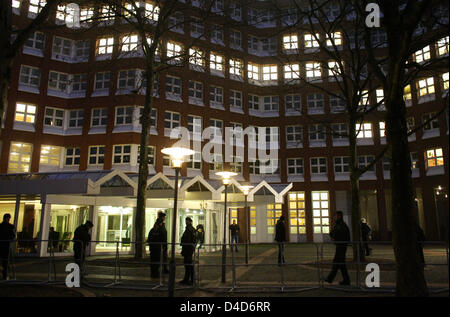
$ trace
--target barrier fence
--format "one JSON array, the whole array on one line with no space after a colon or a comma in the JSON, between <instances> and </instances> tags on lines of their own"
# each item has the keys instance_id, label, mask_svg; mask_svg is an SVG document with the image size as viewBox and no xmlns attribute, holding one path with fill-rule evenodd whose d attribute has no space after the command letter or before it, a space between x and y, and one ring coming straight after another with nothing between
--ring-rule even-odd
<instances>
[{"instance_id":1,"label":"barrier fence","mask_svg":"<svg viewBox=\"0 0 450 317\"><path fill-rule=\"evenodd\" d=\"M340 242L311 242L285 243L281 245L277 243L267 243L249 244L247 249L245 244L227 244L227 253L224 264L222 254L222 244L210 244L196 245L193 258L194 274L194 285L182 285L177 283L175 290L194 288L211 292L298 292L315 289L332 289L353 292L395 292L396 268L395 257L391 242L376 242L370 241L370 256L364 256L365 250L360 243L342 243L347 246L345 262L336 262L335 257L336 246ZM89 255L90 246L81 252L87 255L84 261L80 261L81 280L85 285L95 287L108 287L162 291L167 291L169 274L163 272L169 267L170 253L170 243L166 249L164 243L151 243L151 258L146 250L145 259L135 259L131 253L136 247L136 242L106 241L90 241L95 246L108 244L108 254ZM62 244L65 251L74 249L75 242L82 246L81 241L65 240L32 240L33 243L39 243L41 250L46 250L47 256L43 257L22 256L18 251L17 240L12 241L0 241L0 247L9 244L8 280L0 283L23 284L64 284L69 273L66 269L67 264L75 262L73 253L60 252ZM426 280L431 293L445 292L449 290L449 246L443 242L425 242L423 246L424 250L424 271ZM339 270L332 285L325 281L334 265L346 264L351 284L344 286L337 284L343 275ZM176 281L182 280L185 272L185 265L180 254L181 246L177 243L176 272ZM221 283L222 268L225 268L226 282ZM279 249L283 250L284 259L279 257ZM151 273L151 265L155 266L153 277Z\"/></svg>"}]
</instances>

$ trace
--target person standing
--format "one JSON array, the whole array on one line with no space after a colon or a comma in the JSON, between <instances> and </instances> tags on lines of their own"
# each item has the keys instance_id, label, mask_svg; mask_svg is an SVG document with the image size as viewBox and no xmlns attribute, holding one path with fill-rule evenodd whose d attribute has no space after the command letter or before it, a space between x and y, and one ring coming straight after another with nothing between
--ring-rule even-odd
<instances>
[{"instance_id":1,"label":"person standing","mask_svg":"<svg viewBox=\"0 0 450 317\"><path fill-rule=\"evenodd\" d=\"M279 220L277 221L275 235L275 241L277 241L279 250L278 253L278 265L281 265L285 263L284 253L285 249L286 236L285 223L285 218L284 216L280 216Z\"/></svg>"},{"instance_id":2,"label":"person standing","mask_svg":"<svg viewBox=\"0 0 450 317\"><path fill-rule=\"evenodd\" d=\"M205 236L204 230L204 226L202 224L198 224L196 228L197 234L197 240L199 243L198 249L201 249L203 247Z\"/></svg>"},{"instance_id":3,"label":"person standing","mask_svg":"<svg viewBox=\"0 0 450 317\"><path fill-rule=\"evenodd\" d=\"M0 256L2 264L2 280L7 280L8 276L8 269L9 259L10 253L11 241L15 239L16 235L14 225L10 224L11 216L8 212L3 217L3 221L0 225Z\"/></svg>"},{"instance_id":4,"label":"person standing","mask_svg":"<svg viewBox=\"0 0 450 317\"><path fill-rule=\"evenodd\" d=\"M162 256L163 254L163 271L164 275L169 273L168 266L168 255L167 234L167 230L165 226L166 215L164 212L160 211L159 213L158 211L158 218L162 220L161 227L160 225L161 235L161 239L163 251Z\"/></svg>"},{"instance_id":5,"label":"person standing","mask_svg":"<svg viewBox=\"0 0 450 317\"><path fill-rule=\"evenodd\" d=\"M77 227L74 233L73 241L74 245L73 250L74 248L74 254L75 262L79 267L81 272L83 273L85 257L87 248L91 240L90 231L94 224L90 221L86 221L86 223L81 225ZM81 278L83 275L81 273Z\"/></svg>"},{"instance_id":6,"label":"person standing","mask_svg":"<svg viewBox=\"0 0 450 317\"><path fill-rule=\"evenodd\" d=\"M159 278L160 276L159 268L161 263L161 251L163 248L162 241L163 243L163 235L162 228L163 224L163 220L160 216L156 221L153 227L150 231L148 235L148 240L150 252L150 258L151 278Z\"/></svg>"},{"instance_id":7,"label":"person standing","mask_svg":"<svg viewBox=\"0 0 450 317\"><path fill-rule=\"evenodd\" d=\"M370 226L368 225L366 220L365 218L361 218L361 236L363 244L363 250L365 251L365 255L370 257L371 249L368 244L368 242L370 239L370 235L372 230Z\"/></svg>"},{"instance_id":8,"label":"person standing","mask_svg":"<svg viewBox=\"0 0 450 317\"><path fill-rule=\"evenodd\" d=\"M336 220L334 228L330 231L330 236L335 243L335 247L336 246L332 269L325 281L329 283L332 283L338 271L340 269L344 280L339 283L341 285L350 285L350 280L346 266L345 262L347 246L350 239L350 232L348 227L345 223L343 219L343 215L342 211L336 211Z\"/></svg>"},{"instance_id":9,"label":"person standing","mask_svg":"<svg viewBox=\"0 0 450 317\"><path fill-rule=\"evenodd\" d=\"M239 233L240 229L238 223L237 225L236 220L233 220L233 222L229 227L231 235L231 250L233 247L233 243L235 246L235 251L238 252Z\"/></svg>"},{"instance_id":10,"label":"person standing","mask_svg":"<svg viewBox=\"0 0 450 317\"><path fill-rule=\"evenodd\" d=\"M192 224L192 219L188 216L185 221L186 221L186 227L184 232L181 238L181 244L182 248L181 255L184 257L185 273L184 279L179 282L182 284L189 285L193 285L194 279L193 254L194 255L196 240L196 231Z\"/></svg>"}]
</instances>

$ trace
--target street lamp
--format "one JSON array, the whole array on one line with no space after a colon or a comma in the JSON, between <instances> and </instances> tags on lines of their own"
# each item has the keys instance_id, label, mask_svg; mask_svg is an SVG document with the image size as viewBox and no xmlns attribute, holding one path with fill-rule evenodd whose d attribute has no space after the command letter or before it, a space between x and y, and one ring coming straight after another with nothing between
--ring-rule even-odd
<instances>
[{"instance_id":1,"label":"street lamp","mask_svg":"<svg viewBox=\"0 0 450 317\"><path fill-rule=\"evenodd\" d=\"M172 164L172 166L175 170L175 177L174 198L173 217L172 221L171 256L169 267L169 277L168 296L173 298L174 294L175 274L176 267L175 264L175 246L177 211L178 189L178 179L181 168L185 157L192 155L196 152L188 148L178 147L172 147L170 148L165 148L161 151L162 153L170 156Z\"/></svg>"},{"instance_id":2,"label":"street lamp","mask_svg":"<svg viewBox=\"0 0 450 317\"><path fill-rule=\"evenodd\" d=\"M221 171L223 172L218 172L214 175L216 175L222 178L222 181L225 187L224 213L223 234L222 258L222 278L221 282L224 283L226 282L226 234L227 230L226 226L227 204L227 188L230 183L232 177L237 175L237 173L228 171Z\"/></svg>"},{"instance_id":3,"label":"street lamp","mask_svg":"<svg viewBox=\"0 0 450 317\"><path fill-rule=\"evenodd\" d=\"M248 201L248 196L250 189L254 188L254 186L250 185L243 185L241 186L245 199L245 208L244 208L246 223L246 231L245 229L246 234L245 257L245 261L246 265L248 265L249 253L249 247L248 249L249 241L249 220Z\"/></svg>"}]
</instances>

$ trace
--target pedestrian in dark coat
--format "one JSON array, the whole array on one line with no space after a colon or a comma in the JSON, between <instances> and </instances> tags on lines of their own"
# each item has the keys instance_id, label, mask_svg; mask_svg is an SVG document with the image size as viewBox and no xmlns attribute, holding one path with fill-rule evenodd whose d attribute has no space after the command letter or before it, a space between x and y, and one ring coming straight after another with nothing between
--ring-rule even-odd
<instances>
[{"instance_id":1,"label":"pedestrian in dark coat","mask_svg":"<svg viewBox=\"0 0 450 317\"><path fill-rule=\"evenodd\" d=\"M163 251L163 271L164 275L169 273L168 266L168 254L167 235L167 230L165 226L165 223L166 215L164 212L160 211L159 213L158 211L158 218L162 219L162 223L160 228L161 232L161 239Z\"/></svg>"},{"instance_id":2,"label":"pedestrian in dark coat","mask_svg":"<svg viewBox=\"0 0 450 317\"><path fill-rule=\"evenodd\" d=\"M14 226L10 223L11 215L8 213L3 216L3 221L0 225L0 256L2 264L2 280L6 280L8 277L8 268L10 252L11 242L15 239L16 235Z\"/></svg>"},{"instance_id":3,"label":"pedestrian in dark coat","mask_svg":"<svg viewBox=\"0 0 450 317\"><path fill-rule=\"evenodd\" d=\"M240 228L238 224L237 225L236 220L233 220L233 223L229 226L231 237L231 244L230 248L232 249L233 247L233 243L235 246L235 251L238 252L238 248L239 236Z\"/></svg>"},{"instance_id":4,"label":"pedestrian in dark coat","mask_svg":"<svg viewBox=\"0 0 450 317\"><path fill-rule=\"evenodd\" d=\"M93 223L90 221L86 221L86 223L80 226L75 230L73 239L74 247L74 253L75 263L79 265L81 273L82 271L83 273L85 257L87 248L91 240L90 230L93 226Z\"/></svg>"},{"instance_id":5,"label":"pedestrian in dark coat","mask_svg":"<svg viewBox=\"0 0 450 317\"><path fill-rule=\"evenodd\" d=\"M285 223L285 218L284 216L280 216L279 220L277 222L276 226L275 241L277 241L279 250L278 255L278 265L281 265L285 263L284 253L285 249L286 236Z\"/></svg>"},{"instance_id":6,"label":"pedestrian in dark coat","mask_svg":"<svg viewBox=\"0 0 450 317\"><path fill-rule=\"evenodd\" d=\"M370 239L370 235L372 230L370 226L367 223L366 219L362 217L361 222L361 237L363 244L363 250L365 251L365 255L370 257L371 249L368 244L368 242Z\"/></svg>"},{"instance_id":7,"label":"pedestrian in dark coat","mask_svg":"<svg viewBox=\"0 0 450 317\"><path fill-rule=\"evenodd\" d=\"M348 227L345 223L343 219L343 213L340 211L336 211L336 220L334 228L330 231L330 236L335 242L335 246L336 246L332 269L325 281L332 283L338 271L340 269L344 280L340 282L340 285L350 285L350 280L346 266L345 262L347 246L350 239L350 232Z\"/></svg>"},{"instance_id":8,"label":"pedestrian in dark coat","mask_svg":"<svg viewBox=\"0 0 450 317\"><path fill-rule=\"evenodd\" d=\"M184 258L185 272L184 280L180 281L180 284L193 285L194 280L194 276L193 257L195 249L196 241L196 231L192 224L192 220L189 216L186 219L186 227L181 239L181 243L182 249L181 254Z\"/></svg>"},{"instance_id":9,"label":"pedestrian in dark coat","mask_svg":"<svg viewBox=\"0 0 450 317\"><path fill-rule=\"evenodd\" d=\"M163 223L163 219L158 217L153 227L150 231L148 235L148 240L150 252L150 256L151 278L160 278L160 270L159 270L161 263L161 254L163 247L162 243L164 242L164 234L162 229Z\"/></svg>"}]
</instances>

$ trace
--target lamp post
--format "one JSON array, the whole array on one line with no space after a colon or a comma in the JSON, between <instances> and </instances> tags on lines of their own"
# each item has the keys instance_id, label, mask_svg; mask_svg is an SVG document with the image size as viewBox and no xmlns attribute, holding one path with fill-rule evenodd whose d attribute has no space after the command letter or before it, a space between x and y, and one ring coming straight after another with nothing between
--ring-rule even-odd
<instances>
[{"instance_id":1,"label":"lamp post","mask_svg":"<svg viewBox=\"0 0 450 317\"><path fill-rule=\"evenodd\" d=\"M232 177L237 175L237 173L233 172L225 171L221 171L223 172L217 172L216 175L222 178L222 181L225 187L224 211L223 235L222 256L222 278L221 282L224 283L226 282L226 235L227 229L226 225L227 205L227 189Z\"/></svg>"},{"instance_id":2,"label":"lamp post","mask_svg":"<svg viewBox=\"0 0 450 317\"><path fill-rule=\"evenodd\" d=\"M176 268L175 261L175 247L176 231L177 211L178 189L178 181L179 175L182 165L184 161L184 157L192 155L196 152L187 148L177 147L172 147L170 148L165 148L161 151L162 153L170 156L173 168L175 169L175 179L174 198L173 217L172 222L171 245L171 257L169 265L169 274L168 297L174 297L175 273Z\"/></svg>"},{"instance_id":3,"label":"lamp post","mask_svg":"<svg viewBox=\"0 0 450 317\"><path fill-rule=\"evenodd\" d=\"M248 197L249 191L255 186L249 185L243 185L241 186L245 199L245 205L244 209L246 222L246 231L245 229L246 235L245 255L245 261L246 265L248 265L249 255L249 229L249 220L248 201Z\"/></svg>"}]
</instances>

